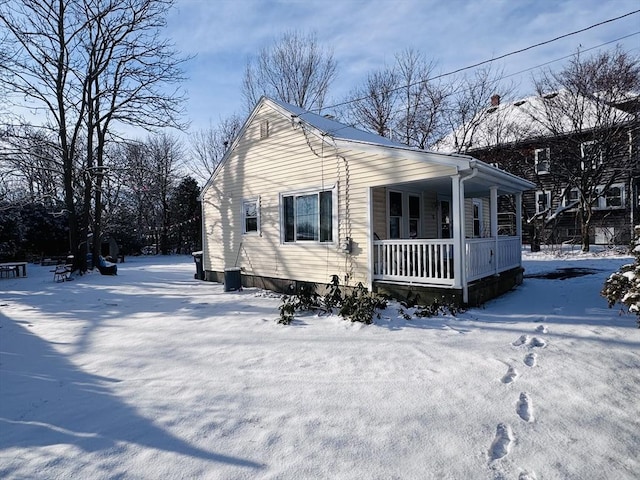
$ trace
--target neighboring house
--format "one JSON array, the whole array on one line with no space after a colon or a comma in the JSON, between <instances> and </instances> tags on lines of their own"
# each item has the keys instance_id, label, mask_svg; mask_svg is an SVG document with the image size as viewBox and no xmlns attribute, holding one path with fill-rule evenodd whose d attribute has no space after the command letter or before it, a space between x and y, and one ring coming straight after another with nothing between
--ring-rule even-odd
<instances>
[{"instance_id":1,"label":"neighboring house","mask_svg":"<svg viewBox=\"0 0 640 480\"><path fill-rule=\"evenodd\" d=\"M295 291L301 282L325 285L337 274L342 285L353 287L361 283L370 289L399 297L419 290L422 299L445 297L459 303L477 304L512 287L522 279L520 221L510 236L498 235L497 211L499 195L510 196L518 206L523 192L534 184L465 155L447 155L415 149L281 102L262 97L201 193L203 213L203 266L206 280L223 281L226 269L241 268L242 284L286 292Z\"/></svg>"},{"instance_id":2,"label":"neighboring house","mask_svg":"<svg viewBox=\"0 0 640 480\"><path fill-rule=\"evenodd\" d=\"M617 102L609 103L561 91L545 95L528 97L518 101L501 103L499 96L493 95L490 107L446 137L437 147L437 151L465 153L536 183L536 188L523 196L524 240L533 244L570 242L580 244L587 236L590 244L629 244L635 224L640 221L640 161L638 155L638 95L626 96ZM580 207L581 200L592 208ZM583 228L588 229L583 237Z\"/></svg>"}]
</instances>

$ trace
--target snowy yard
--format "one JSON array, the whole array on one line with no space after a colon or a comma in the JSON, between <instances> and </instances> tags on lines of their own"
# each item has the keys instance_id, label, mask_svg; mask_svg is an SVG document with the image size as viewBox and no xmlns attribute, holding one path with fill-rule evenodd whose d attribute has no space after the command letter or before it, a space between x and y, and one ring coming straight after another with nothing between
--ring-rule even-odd
<instances>
[{"instance_id":1,"label":"snowy yard","mask_svg":"<svg viewBox=\"0 0 640 480\"><path fill-rule=\"evenodd\" d=\"M276 325L278 296L253 289L225 294L222 285L193 280L195 268L191 257L128 258L114 278L93 273L66 283L54 283L50 267L28 266L28 278L0 279L0 479L488 479L543 480L637 479L640 474L640 336L634 317L609 308L598 293L609 274L629 258L595 256L554 258L527 255L525 284L501 298L457 316L404 321L393 303L373 325L352 324L335 317L302 316L290 326ZM536 278L560 268L579 268L583 275L565 279Z\"/></svg>"}]
</instances>

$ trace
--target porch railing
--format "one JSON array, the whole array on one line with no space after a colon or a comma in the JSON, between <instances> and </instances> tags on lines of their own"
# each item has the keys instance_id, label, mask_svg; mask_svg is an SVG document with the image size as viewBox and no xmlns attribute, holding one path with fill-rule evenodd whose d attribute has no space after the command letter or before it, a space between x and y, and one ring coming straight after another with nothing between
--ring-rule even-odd
<instances>
[{"instance_id":1,"label":"porch railing","mask_svg":"<svg viewBox=\"0 0 640 480\"><path fill-rule=\"evenodd\" d=\"M382 240L374 241L374 279L411 282L449 286L454 286L453 253L453 240L445 239L422 239L418 240Z\"/></svg>"},{"instance_id":2,"label":"porch railing","mask_svg":"<svg viewBox=\"0 0 640 480\"><path fill-rule=\"evenodd\" d=\"M374 279L392 281L429 284L451 287L455 284L453 239L419 239L415 240L374 240ZM466 239L465 244L466 278L468 282L489 276L517 267L521 264L521 239L517 236L501 236L489 238Z\"/></svg>"},{"instance_id":3,"label":"porch railing","mask_svg":"<svg viewBox=\"0 0 640 480\"><path fill-rule=\"evenodd\" d=\"M520 265L521 261L521 239L517 236L500 236L491 238L469 239L466 240L466 251L467 281L472 281L505 271Z\"/></svg>"}]
</instances>

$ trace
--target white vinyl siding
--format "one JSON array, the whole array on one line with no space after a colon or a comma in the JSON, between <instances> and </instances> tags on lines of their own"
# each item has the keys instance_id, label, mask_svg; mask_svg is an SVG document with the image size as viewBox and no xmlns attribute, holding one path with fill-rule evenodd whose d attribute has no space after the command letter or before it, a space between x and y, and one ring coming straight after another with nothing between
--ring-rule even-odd
<instances>
[{"instance_id":1,"label":"white vinyl siding","mask_svg":"<svg viewBox=\"0 0 640 480\"><path fill-rule=\"evenodd\" d=\"M300 127L265 103L255 114L219 169L213 183L203 191L204 269L216 271L235 265L243 267L243 274L270 277L303 280L326 283L334 273L343 278L348 274L350 285L368 281L369 187L373 187L375 203L386 185L412 182L417 178L434 178L456 174L454 167L417 160L402 159L402 168L398 167L400 160L379 154L379 150L341 150L337 156L334 147L320 136L303 132ZM319 191L334 188L333 207L336 217L331 242L304 241L281 244L281 194L289 192L308 192L311 187ZM260 235L243 235L242 200L260 196ZM347 237L352 238L353 254L345 255L338 245ZM261 123L265 119L269 123L269 136L261 139ZM374 231L379 228L377 216L374 220ZM386 228L377 232L380 237L386 235Z\"/></svg>"}]
</instances>

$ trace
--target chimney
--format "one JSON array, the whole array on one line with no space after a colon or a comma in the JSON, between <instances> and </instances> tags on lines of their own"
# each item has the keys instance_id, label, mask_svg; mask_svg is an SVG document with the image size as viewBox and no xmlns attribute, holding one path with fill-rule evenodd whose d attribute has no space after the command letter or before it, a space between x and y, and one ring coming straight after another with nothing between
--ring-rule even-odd
<instances>
[{"instance_id":1,"label":"chimney","mask_svg":"<svg viewBox=\"0 0 640 480\"><path fill-rule=\"evenodd\" d=\"M491 98L491 106L498 106L500 103L500 99L501 99L500 95L496 94L494 94Z\"/></svg>"}]
</instances>

